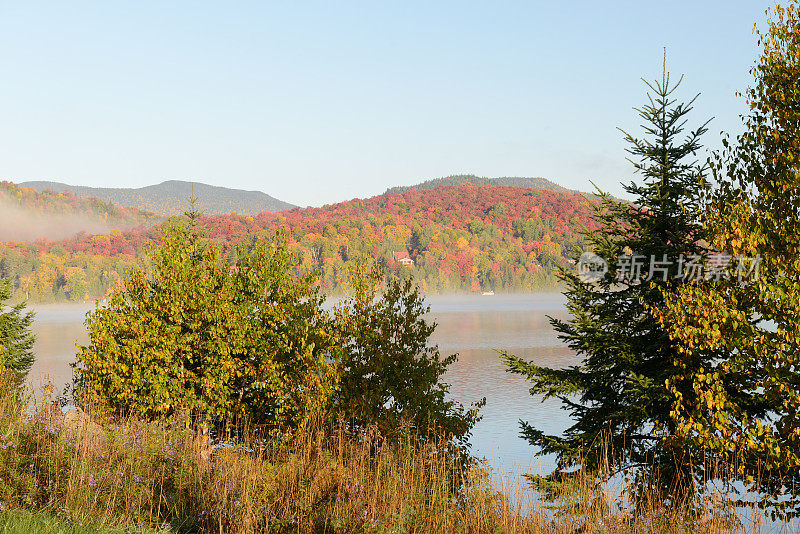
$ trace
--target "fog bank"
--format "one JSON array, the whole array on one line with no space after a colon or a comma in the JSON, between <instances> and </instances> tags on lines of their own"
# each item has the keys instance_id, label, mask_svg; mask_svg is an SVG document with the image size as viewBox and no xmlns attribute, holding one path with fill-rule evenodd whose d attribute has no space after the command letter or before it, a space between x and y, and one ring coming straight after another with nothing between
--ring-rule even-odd
<instances>
[{"instance_id":1,"label":"fog bank","mask_svg":"<svg viewBox=\"0 0 800 534\"><path fill-rule=\"evenodd\" d=\"M76 214L47 214L22 208L17 205L6 202L0 202L0 241L32 241L42 238L57 240L69 238L81 232L89 234L101 234L108 233L110 229L108 225L84 215Z\"/></svg>"}]
</instances>

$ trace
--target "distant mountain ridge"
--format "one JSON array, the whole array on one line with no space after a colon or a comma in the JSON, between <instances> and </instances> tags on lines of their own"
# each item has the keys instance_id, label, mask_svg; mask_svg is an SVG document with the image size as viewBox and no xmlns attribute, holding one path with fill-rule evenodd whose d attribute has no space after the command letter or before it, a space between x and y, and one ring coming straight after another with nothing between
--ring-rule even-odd
<instances>
[{"instance_id":1,"label":"distant mountain ridge","mask_svg":"<svg viewBox=\"0 0 800 534\"><path fill-rule=\"evenodd\" d=\"M470 183L477 186L492 185L499 185L528 188L551 191L566 192L575 193L576 191L565 188L551 181L541 177L501 177L493 178L481 177L469 174L459 174L425 181L411 186L398 186L387 189L386 193L401 193L410 190L430 190L445 185L453 185L458 186Z\"/></svg>"},{"instance_id":2,"label":"distant mountain ridge","mask_svg":"<svg viewBox=\"0 0 800 534\"><path fill-rule=\"evenodd\" d=\"M45 181L32 181L20 183L21 187L30 187L39 191L50 190L57 192L68 192L80 198L95 198L124 207L131 207L148 211L161 216L179 215L188 208L187 198L192 194L198 198L197 207L208 215L220 215L234 212L244 215L254 215L266 211L274 212L294 208L295 206L272 197L260 191L248 191L185 181L171 180L154 185L137 188L100 188L84 186L75 186L57 182Z\"/></svg>"}]
</instances>

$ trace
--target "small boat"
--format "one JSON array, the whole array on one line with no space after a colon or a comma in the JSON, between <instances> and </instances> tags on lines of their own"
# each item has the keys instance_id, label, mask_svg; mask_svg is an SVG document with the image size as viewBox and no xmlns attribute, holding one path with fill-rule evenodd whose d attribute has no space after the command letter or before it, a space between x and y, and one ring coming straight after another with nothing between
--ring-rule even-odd
<instances>
[{"instance_id":1,"label":"small boat","mask_svg":"<svg viewBox=\"0 0 800 534\"><path fill-rule=\"evenodd\" d=\"M482 295L489 296L494 295L494 291L485 291L487 292L483 292Z\"/></svg>"}]
</instances>

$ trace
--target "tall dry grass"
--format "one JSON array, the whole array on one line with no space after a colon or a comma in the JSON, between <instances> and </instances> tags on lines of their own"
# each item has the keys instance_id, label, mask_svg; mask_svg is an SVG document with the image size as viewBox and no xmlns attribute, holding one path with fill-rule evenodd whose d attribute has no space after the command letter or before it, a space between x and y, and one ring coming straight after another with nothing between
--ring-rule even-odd
<instances>
[{"instance_id":1,"label":"tall dry grass","mask_svg":"<svg viewBox=\"0 0 800 534\"><path fill-rule=\"evenodd\" d=\"M257 432L240 431L224 445L212 446L207 439L189 430L185 421L178 418L162 423L141 421L132 417L100 424L90 416L73 411L65 417L58 400L47 395L31 403L6 381L0 383L0 500L4 509L23 509L55 515L66 520L113 525L135 525L189 532L368 532L383 533L442 532L514 532L525 533L610 532L760 532L761 524L737 523L730 503L721 498L698 507L686 503L666 509L656 502L635 511L621 509L608 496L619 492L619 488L602 487L590 480L577 480L572 491L559 496L554 503L542 503L540 496L514 479L505 480L503 492L495 489L490 468L479 462L464 470L454 454L445 454L442 445L409 437L400 443L388 444L373 432L352 437L341 428L317 428L297 437L292 443L272 446L257 438ZM555 503L561 514L548 507Z\"/></svg>"}]
</instances>

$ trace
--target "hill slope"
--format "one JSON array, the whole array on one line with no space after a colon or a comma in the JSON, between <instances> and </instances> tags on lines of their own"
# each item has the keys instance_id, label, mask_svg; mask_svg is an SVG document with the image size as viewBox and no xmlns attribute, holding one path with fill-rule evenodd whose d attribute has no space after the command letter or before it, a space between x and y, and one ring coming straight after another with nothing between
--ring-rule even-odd
<instances>
[{"instance_id":1,"label":"hill slope","mask_svg":"<svg viewBox=\"0 0 800 534\"><path fill-rule=\"evenodd\" d=\"M209 215L219 215L234 212L247 215L254 215L264 211L278 211L293 208L293 205L279 200L259 191L248 191L215 186L194 182L171 180L155 185L138 188L99 188L83 186L74 186L57 182L39 181L23 182L21 186L34 188L40 191L49 189L58 192L68 192L80 198L95 198L126 207L132 207L151 212L161 216L179 215L187 209L187 198L193 193L198 199L198 208Z\"/></svg>"},{"instance_id":2,"label":"hill slope","mask_svg":"<svg viewBox=\"0 0 800 534\"><path fill-rule=\"evenodd\" d=\"M114 229L121 230L143 225L150 225L162 220L153 214L133 208L122 208L95 198L89 199L81 199L69 193L59 193L51 190L40 192L32 188L21 187L10 182L2 181L0 185L0 241L32 241L42 238L54 240L68 238L81 232L89 234L104 234Z\"/></svg>"},{"instance_id":3,"label":"hill slope","mask_svg":"<svg viewBox=\"0 0 800 534\"><path fill-rule=\"evenodd\" d=\"M265 212L255 216L234 215L206 216L202 220L210 239L220 244L227 255L239 241L282 232L299 260L299 271L318 269L322 287L330 292L346 291L349 269L369 257L381 262L391 276L413 277L427 293L473 291L529 291L555 287L555 266L566 265L573 249L583 247L583 237L577 232L582 226L595 227L591 220L593 200L574 193L505 186L467 184L385 194L316 208L296 209L275 213ZM35 300L76 300L105 293L125 270L139 260L146 245L158 241L156 229L141 228L105 236L83 236L60 242L29 244L0 243L0 275L12 277L15 287Z\"/></svg>"},{"instance_id":4,"label":"hill slope","mask_svg":"<svg viewBox=\"0 0 800 534\"><path fill-rule=\"evenodd\" d=\"M468 183L473 185L482 186L486 185L505 186L528 188L551 191L574 192L544 178L538 177L504 177L492 178L480 177L473 175L453 175L451 176L429 180L410 186L400 186L387 189L386 193L401 193L410 190L425 190L434 189L443 185L456 186L464 185Z\"/></svg>"}]
</instances>

